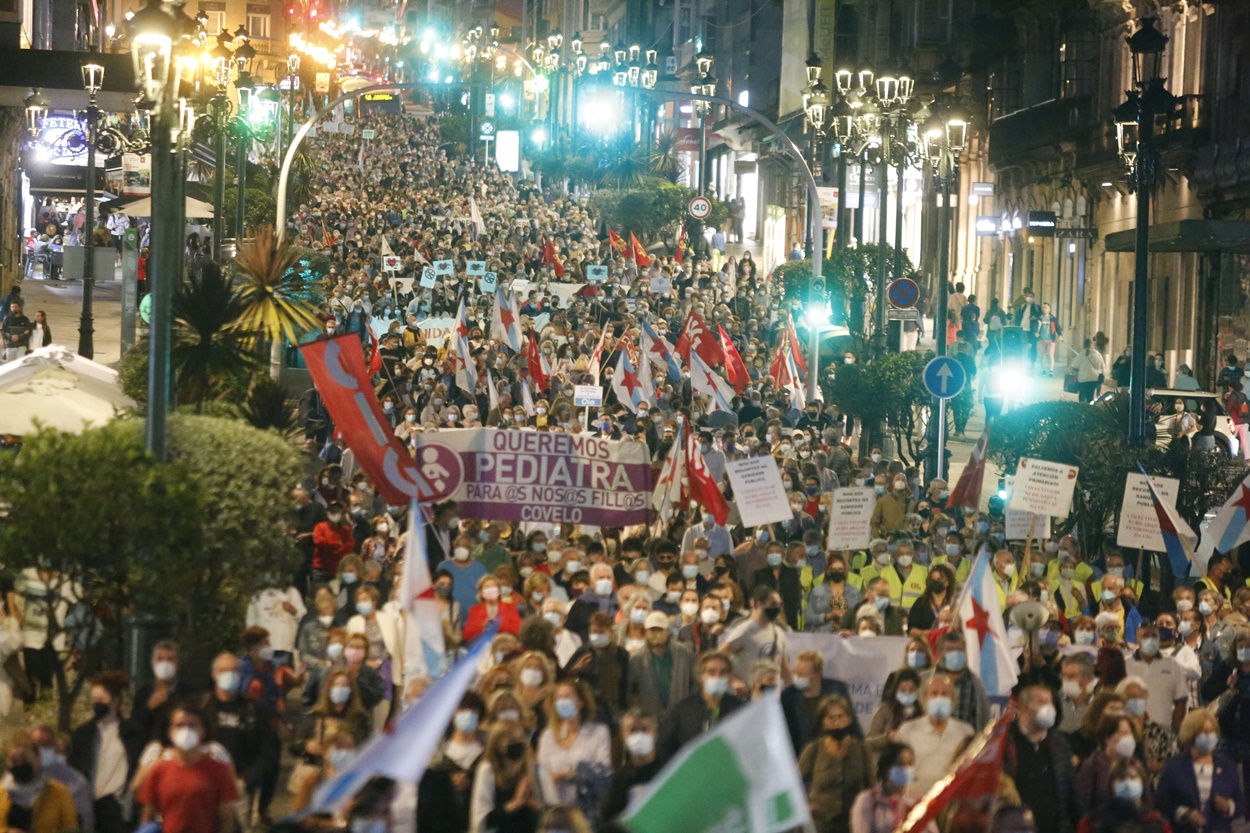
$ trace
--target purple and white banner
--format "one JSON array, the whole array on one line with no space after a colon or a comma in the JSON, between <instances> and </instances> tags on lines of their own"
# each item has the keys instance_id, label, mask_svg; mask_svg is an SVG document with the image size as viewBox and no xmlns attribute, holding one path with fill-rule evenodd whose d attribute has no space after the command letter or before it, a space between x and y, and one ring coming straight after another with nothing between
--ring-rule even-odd
<instances>
[{"instance_id":1,"label":"purple and white banner","mask_svg":"<svg viewBox=\"0 0 1250 833\"><path fill-rule=\"evenodd\" d=\"M524 430L473 428L441 430L420 435L415 462L424 479L421 502L454 500L460 505L462 517L504 521L534 521L616 527L646 522L652 475L645 444L608 440L589 434L574 435Z\"/></svg>"}]
</instances>

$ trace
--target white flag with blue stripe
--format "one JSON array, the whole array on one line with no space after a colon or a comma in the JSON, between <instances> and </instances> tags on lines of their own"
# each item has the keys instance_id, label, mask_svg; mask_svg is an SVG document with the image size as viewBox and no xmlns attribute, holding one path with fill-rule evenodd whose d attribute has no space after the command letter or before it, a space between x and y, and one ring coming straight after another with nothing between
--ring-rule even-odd
<instances>
[{"instance_id":1,"label":"white flag with blue stripe","mask_svg":"<svg viewBox=\"0 0 1250 833\"><path fill-rule=\"evenodd\" d=\"M358 793L373 777L382 776L413 785L420 781L466 691L476 676L479 662L488 649L498 626L492 622L468 652L416 702L402 711L385 731L377 734L361 748L353 763L320 786L314 795L308 812L333 812Z\"/></svg>"},{"instance_id":2,"label":"white flag with blue stripe","mask_svg":"<svg viewBox=\"0 0 1250 833\"><path fill-rule=\"evenodd\" d=\"M1005 624L991 565L992 557L988 548L983 547L971 570L958 608L960 621L964 634L968 669L975 676L980 677L989 696L1008 696L1018 680L1017 667L1009 649Z\"/></svg>"}]
</instances>

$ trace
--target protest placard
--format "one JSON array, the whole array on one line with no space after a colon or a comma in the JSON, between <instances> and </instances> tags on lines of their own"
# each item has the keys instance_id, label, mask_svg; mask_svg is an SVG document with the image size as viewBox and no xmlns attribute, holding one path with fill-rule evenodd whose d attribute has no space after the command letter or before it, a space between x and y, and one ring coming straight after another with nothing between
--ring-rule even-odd
<instances>
[{"instance_id":1,"label":"protest placard","mask_svg":"<svg viewBox=\"0 0 1250 833\"><path fill-rule=\"evenodd\" d=\"M827 548L838 550L866 548L871 540L871 519L876 499L875 490L871 487L845 487L837 489L833 492L833 502L827 535Z\"/></svg>"},{"instance_id":2,"label":"protest placard","mask_svg":"<svg viewBox=\"0 0 1250 833\"><path fill-rule=\"evenodd\" d=\"M1162 552L1166 551L1157 513L1152 500L1146 477L1139 472L1129 472L1126 476L1126 482L1121 506L1116 546ZM1167 501L1170 506L1175 507L1179 488L1179 480L1172 478L1154 476L1149 478L1161 500Z\"/></svg>"},{"instance_id":3,"label":"protest placard","mask_svg":"<svg viewBox=\"0 0 1250 833\"><path fill-rule=\"evenodd\" d=\"M1064 518L1069 513L1073 491L1079 471L1079 467L1026 457L1020 459L1008 508L1054 517Z\"/></svg>"},{"instance_id":4,"label":"protest placard","mask_svg":"<svg viewBox=\"0 0 1250 833\"><path fill-rule=\"evenodd\" d=\"M726 469L742 522L745 528L789 521L793 516L775 459L770 456L753 456L748 458L727 462Z\"/></svg>"}]
</instances>

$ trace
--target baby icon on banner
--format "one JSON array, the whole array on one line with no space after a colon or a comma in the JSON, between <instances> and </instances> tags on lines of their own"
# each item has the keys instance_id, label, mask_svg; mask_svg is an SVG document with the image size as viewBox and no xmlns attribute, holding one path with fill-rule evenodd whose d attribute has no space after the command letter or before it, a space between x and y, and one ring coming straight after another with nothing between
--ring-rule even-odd
<instances>
[{"instance_id":1,"label":"baby icon on banner","mask_svg":"<svg viewBox=\"0 0 1250 833\"><path fill-rule=\"evenodd\" d=\"M459 455L445 446L437 443L422 443L419 453L419 469L424 482L419 489L419 499L424 502L441 501L453 494L462 482L463 474Z\"/></svg>"}]
</instances>

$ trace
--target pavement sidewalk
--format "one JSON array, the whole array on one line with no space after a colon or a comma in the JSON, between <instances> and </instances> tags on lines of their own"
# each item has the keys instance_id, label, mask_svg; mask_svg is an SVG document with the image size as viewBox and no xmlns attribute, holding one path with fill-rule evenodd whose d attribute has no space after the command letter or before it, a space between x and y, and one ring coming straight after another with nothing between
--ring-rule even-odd
<instances>
[{"instance_id":1,"label":"pavement sidewalk","mask_svg":"<svg viewBox=\"0 0 1250 833\"><path fill-rule=\"evenodd\" d=\"M52 334L54 343L76 349L79 342L79 329L83 296L83 284L81 280L45 280L37 266L32 275L24 279L20 285L26 314L33 319L35 311L45 311ZM121 359L121 271L119 265L111 277L97 278L93 298L94 361L112 366Z\"/></svg>"}]
</instances>

